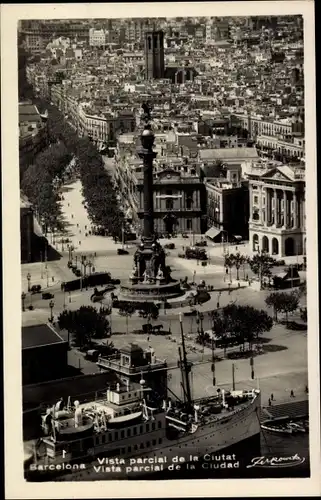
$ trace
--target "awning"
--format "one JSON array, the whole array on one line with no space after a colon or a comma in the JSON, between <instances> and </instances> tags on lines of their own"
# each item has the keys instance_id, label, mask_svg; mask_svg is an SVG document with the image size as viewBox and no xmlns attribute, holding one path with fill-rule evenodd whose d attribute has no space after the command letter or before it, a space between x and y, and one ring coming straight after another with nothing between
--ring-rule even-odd
<instances>
[{"instance_id":1,"label":"awning","mask_svg":"<svg viewBox=\"0 0 321 500\"><path fill-rule=\"evenodd\" d=\"M213 239L221 233L221 230L217 228L213 227L211 227L205 234L205 236L211 239Z\"/></svg>"}]
</instances>

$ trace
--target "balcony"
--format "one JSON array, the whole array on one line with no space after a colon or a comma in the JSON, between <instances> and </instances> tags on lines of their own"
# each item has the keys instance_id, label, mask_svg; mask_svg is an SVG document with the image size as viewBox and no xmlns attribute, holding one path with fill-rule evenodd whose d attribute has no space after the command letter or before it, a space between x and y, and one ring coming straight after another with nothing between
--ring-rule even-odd
<instances>
[{"instance_id":1,"label":"balcony","mask_svg":"<svg viewBox=\"0 0 321 500\"><path fill-rule=\"evenodd\" d=\"M165 369L167 368L167 364L165 360L155 359L155 363L150 363L146 365L137 367L138 366L125 366L121 364L119 356L112 356L108 358L99 357L97 364L102 368L107 369L114 371L119 372L126 375L133 375L150 372L154 370Z\"/></svg>"}]
</instances>

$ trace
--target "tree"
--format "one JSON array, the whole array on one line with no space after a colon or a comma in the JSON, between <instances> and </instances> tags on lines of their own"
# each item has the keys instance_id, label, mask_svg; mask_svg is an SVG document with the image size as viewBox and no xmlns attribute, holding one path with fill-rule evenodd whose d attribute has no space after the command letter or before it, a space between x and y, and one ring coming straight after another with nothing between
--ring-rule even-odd
<instances>
[{"instance_id":1,"label":"tree","mask_svg":"<svg viewBox=\"0 0 321 500\"><path fill-rule=\"evenodd\" d=\"M237 274L236 279L239 280L239 270L242 265L246 262L246 258L238 252L239 253L234 254L230 254L225 257L225 266L230 268L230 273L233 266L236 268L236 272Z\"/></svg>"},{"instance_id":2,"label":"tree","mask_svg":"<svg viewBox=\"0 0 321 500\"><path fill-rule=\"evenodd\" d=\"M289 293L283 292L279 294L279 298L280 310L285 313L286 317L286 321L288 324L288 314L293 312L298 308L299 304L299 297L297 293L293 292Z\"/></svg>"},{"instance_id":3,"label":"tree","mask_svg":"<svg viewBox=\"0 0 321 500\"><path fill-rule=\"evenodd\" d=\"M271 269L275 264L275 259L271 257L271 256L264 252L260 252L251 258L247 260L253 273L259 276L260 286L262 285L263 277L270 277L272 273L271 274Z\"/></svg>"},{"instance_id":4,"label":"tree","mask_svg":"<svg viewBox=\"0 0 321 500\"><path fill-rule=\"evenodd\" d=\"M245 345L245 341L249 343L249 348L251 351L253 343L263 332L271 330L273 323L272 318L263 310L258 310L251 306L241 306L234 304L230 304L218 312L217 310L215 313L213 329L218 337L222 338L225 345L225 350L228 342L228 337L231 336L236 337L239 343Z\"/></svg>"},{"instance_id":5,"label":"tree","mask_svg":"<svg viewBox=\"0 0 321 500\"><path fill-rule=\"evenodd\" d=\"M273 308L274 316L274 320L277 321L278 319L276 314L282 310L280 307L280 298L279 300L280 293L276 292L273 292L267 296L265 300L266 305Z\"/></svg>"},{"instance_id":6,"label":"tree","mask_svg":"<svg viewBox=\"0 0 321 500\"><path fill-rule=\"evenodd\" d=\"M91 343L92 339L96 338L98 339L107 337L110 332L110 327L109 322L106 318L105 314L101 314L97 309L91 306L81 306L78 310L72 311L63 311L58 318L58 324L61 329L66 329L72 336L73 343L77 346L81 348Z\"/></svg>"},{"instance_id":7,"label":"tree","mask_svg":"<svg viewBox=\"0 0 321 500\"><path fill-rule=\"evenodd\" d=\"M230 275L230 281L232 281L232 268L233 268L235 264L234 262L234 258L233 254L229 254L225 256L224 265L225 267L229 269Z\"/></svg>"}]
</instances>

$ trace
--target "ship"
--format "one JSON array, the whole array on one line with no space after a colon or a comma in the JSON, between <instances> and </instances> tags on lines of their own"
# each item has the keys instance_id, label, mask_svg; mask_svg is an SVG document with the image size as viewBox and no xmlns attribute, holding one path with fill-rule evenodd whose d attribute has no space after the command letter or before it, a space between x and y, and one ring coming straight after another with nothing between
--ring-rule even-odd
<instances>
[{"instance_id":1,"label":"ship","mask_svg":"<svg viewBox=\"0 0 321 500\"><path fill-rule=\"evenodd\" d=\"M216 395L192 400L190 378L192 364L187 358L183 329L181 321L181 344L178 363L182 377L181 383L183 398L169 397L170 390L161 391L151 387L144 378L145 374L161 371L162 375L167 374L168 367L158 368L154 353L144 352L147 369L137 366L131 367L140 378L139 382L121 381L107 388L102 397L91 401L67 401L66 406L61 399L54 406L47 408L41 419L43 435L35 447L33 460L25 462L25 477L30 480L44 480L55 475L61 480L144 479L150 474L162 473L178 462L184 464L199 460L211 461L211 456L260 435L260 423L259 416L261 395L259 389L226 391L216 386ZM123 355L122 363L132 364L128 357ZM212 372L215 371L215 356L212 360ZM109 360L109 369L115 364L115 360Z\"/></svg>"}]
</instances>

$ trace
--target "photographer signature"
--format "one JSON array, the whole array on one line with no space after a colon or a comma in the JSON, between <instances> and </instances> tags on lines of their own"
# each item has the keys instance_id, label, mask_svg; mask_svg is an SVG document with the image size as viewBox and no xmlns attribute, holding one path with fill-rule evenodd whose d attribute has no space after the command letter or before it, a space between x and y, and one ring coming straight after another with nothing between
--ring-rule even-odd
<instances>
[{"instance_id":1,"label":"photographer signature","mask_svg":"<svg viewBox=\"0 0 321 500\"><path fill-rule=\"evenodd\" d=\"M300 457L297 453L291 456L279 457L265 457L267 456L256 457L251 460L251 464L247 465L247 468L258 467L270 468L275 467L291 467L296 466L301 464L305 461L305 457Z\"/></svg>"}]
</instances>

